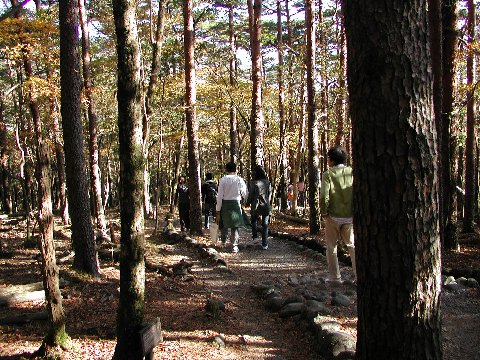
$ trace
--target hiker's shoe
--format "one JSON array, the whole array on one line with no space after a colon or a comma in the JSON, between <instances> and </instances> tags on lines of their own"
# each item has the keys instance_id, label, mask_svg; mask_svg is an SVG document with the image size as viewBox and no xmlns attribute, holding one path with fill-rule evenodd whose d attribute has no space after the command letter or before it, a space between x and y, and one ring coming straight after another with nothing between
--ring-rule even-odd
<instances>
[{"instance_id":1,"label":"hiker's shoe","mask_svg":"<svg viewBox=\"0 0 480 360\"><path fill-rule=\"evenodd\" d=\"M239 250L238 246L233 246L232 253L238 253L239 251Z\"/></svg>"},{"instance_id":2,"label":"hiker's shoe","mask_svg":"<svg viewBox=\"0 0 480 360\"><path fill-rule=\"evenodd\" d=\"M342 277L337 278L327 277L325 280L326 283L328 284L337 285L341 285L343 282L341 278Z\"/></svg>"},{"instance_id":3,"label":"hiker's shoe","mask_svg":"<svg viewBox=\"0 0 480 360\"><path fill-rule=\"evenodd\" d=\"M263 250L267 250L268 248L268 244L266 245L262 245L262 248Z\"/></svg>"}]
</instances>

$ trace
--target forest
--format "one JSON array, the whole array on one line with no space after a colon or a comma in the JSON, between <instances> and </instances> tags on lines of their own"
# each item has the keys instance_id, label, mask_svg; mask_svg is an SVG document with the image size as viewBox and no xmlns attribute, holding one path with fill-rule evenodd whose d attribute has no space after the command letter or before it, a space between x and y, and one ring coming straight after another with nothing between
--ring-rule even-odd
<instances>
[{"instance_id":1,"label":"forest","mask_svg":"<svg viewBox=\"0 0 480 360\"><path fill-rule=\"evenodd\" d=\"M478 73L478 0L361 1L321 0L245 0L206 1L188 0L1 0L0 5L0 323L0 358L125 359L241 358L336 359L472 359L480 330L480 241ZM245 250L234 256L209 238L210 232L204 228L201 186L209 172L218 183L229 161L237 163L237 172L248 184L257 165L263 166L272 185L271 247L266 251L247 241L249 229L240 232ZM340 245L341 269L351 281L333 290L323 279L326 272L324 220L320 212L320 184L328 165L327 152L332 146L343 146L353 169L353 210L357 279L353 281L352 263ZM271 295L253 296L273 281L286 293L284 304L301 303L304 318L313 311L306 304L325 295L323 315L333 318L353 343L345 353L327 354L314 342L327 336L320 330L303 329L293 315L279 321L254 304L272 305ZM187 178L190 224L188 233L181 232L174 198L179 177ZM15 291L26 292L20 300L1 300ZM321 289L323 294L308 298L304 293ZM345 306L336 304L341 295L347 298ZM305 198L299 192L299 184L305 184ZM34 319L18 321L28 312ZM459 340L458 331L470 334Z\"/></svg>"}]
</instances>

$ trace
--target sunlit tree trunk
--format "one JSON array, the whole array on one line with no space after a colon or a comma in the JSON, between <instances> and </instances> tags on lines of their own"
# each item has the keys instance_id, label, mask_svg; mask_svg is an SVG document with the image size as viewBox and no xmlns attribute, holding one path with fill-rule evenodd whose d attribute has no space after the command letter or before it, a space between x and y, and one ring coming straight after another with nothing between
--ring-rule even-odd
<instances>
[{"instance_id":1,"label":"sunlit tree trunk","mask_svg":"<svg viewBox=\"0 0 480 360\"><path fill-rule=\"evenodd\" d=\"M465 156L465 198L464 205L463 232L473 232L475 189L475 158L474 154L475 150L475 98L474 94L475 72L474 51L473 46L475 39L475 6L473 0L467 0L467 40L468 45L466 70L467 72L467 95L466 110L467 114L466 119L466 133Z\"/></svg>"},{"instance_id":2,"label":"sunlit tree trunk","mask_svg":"<svg viewBox=\"0 0 480 360\"><path fill-rule=\"evenodd\" d=\"M11 213L12 209L11 196L11 192L8 179L9 176L8 171L8 161L9 153L7 143L7 128L4 119L4 110L3 93L0 89L0 177L1 197L2 211L8 214ZM0 252L1 250L1 243L0 245Z\"/></svg>"},{"instance_id":3,"label":"sunlit tree trunk","mask_svg":"<svg viewBox=\"0 0 480 360\"><path fill-rule=\"evenodd\" d=\"M285 114L285 109L284 102L285 104L284 83L284 60L283 39L282 12L281 1L277 0L277 36L278 58L278 98L279 120L279 138L280 160L279 158L280 166L280 185L281 183L280 189L286 188L288 176L287 167L288 169L287 152L287 139L286 134L287 126ZM284 202L285 207L282 207L282 209L286 208L286 194L284 191L283 194L278 194L277 198L285 197L285 204Z\"/></svg>"},{"instance_id":4,"label":"sunlit tree trunk","mask_svg":"<svg viewBox=\"0 0 480 360\"><path fill-rule=\"evenodd\" d=\"M144 176L144 193L145 213L148 217L152 211L152 207L150 203L150 195L149 186L150 180L148 158L149 150L150 146L149 142L150 124L150 119L153 113L153 101L154 89L158 82L160 67L160 63L162 52L164 37L165 9L164 0L160 0L157 7L159 7L157 17L156 29L152 44L152 57L150 74L150 78L147 89L145 99L145 110L143 122L143 133L145 165Z\"/></svg>"},{"instance_id":5,"label":"sunlit tree trunk","mask_svg":"<svg viewBox=\"0 0 480 360\"><path fill-rule=\"evenodd\" d=\"M30 152L27 141L31 136L30 126L25 118L24 107L23 77L22 74L21 64L18 63L17 74L17 78L20 85L18 92L18 118L16 136L16 141L17 147L20 153L19 174L22 181L23 203L23 207L26 214L26 238L29 239L31 235L31 219L30 215L32 206L30 195L31 191L33 166L30 159ZM11 0L12 8L15 8L13 15L15 18L20 19L21 15L20 10L25 4L23 1L20 5L17 0ZM29 44L23 44L23 51L25 51Z\"/></svg>"},{"instance_id":6,"label":"sunlit tree trunk","mask_svg":"<svg viewBox=\"0 0 480 360\"><path fill-rule=\"evenodd\" d=\"M142 325L144 314L145 282L145 268L144 259L145 243L144 220L144 182L143 125L141 63L136 21L136 0L113 0L113 8L117 46L118 68L118 90L117 94L120 162L120 207L121 231L120 286L120 294L117 312L117 341L113 359L142 359L142 355L138 333Z\"/></svg>"},{"instance_id":7,"label":"sunlit tree trunk","mask_svg":"<svg viewBox=\"0 0 480 360\"><path fill-rule=\"evenodd\" d=\"M327 170L327 142L328 120L327 110L328 106L327 100L328 98L328 77L327 75L328 53L326 35L326 24L324 24L323 9L323 1L319 0L319 12L318 16L319 20L319 36L318 34L319 41L320 57L319 62L320 66L320 81L321 85L320 96L320 117L319 121L321 130L320 151L320 157L322 160L320 164L321 174Z\"/></svg>"},{"instance_id":8,"label":"sunlit tree trunk","mask_svg":"<svg viewBox=\"0 0 480 360\"><path fill-rule=\"evenodd\" d=\"M106 236L107 229L104 208L102 198L102 194L101 177L99 163L99 154L97 130L97 118L94 101L92 96L93 86L91 82L89 44L89 35L87 27L87 17L84 0L78 0L79 16L82 33L82 47L83 69L83 82L84 90L87 102L87 110L89 122L89 142L90 172L94 201L94 213L98 229L102 237Z\"/></svg>"},{"instance_id":9,"label":"sunlit tree trunk","mask_svg":"<svg viewBox=\"0 0 480 360\"><path fill-rule=\"evenodd\" d=\"M236 37L234 27L234 20L233 5L231 2L228 6L229 12L229 37L230 53L229 76L229 82L232 92L236 84L237 63L236 58L236 48L235 41ZM229 117L230 115L230 161L234 162L238 161L238 144L237 139L238 135L237 130L237 112L235 104L232 98L230 102Z\"/></svg>"},{"instance_id":10,"label":"sunlit tree trunk","mask_svg":"<svg viewBox=\"0 0 480 360\"><path fill-rule=\"evenodd\" d=\"M441 286L439 230L438 217L438 180L436 131L433 116L433 91L427 22L427 0L412 2L360 2L348 1L344 3L348 56L348 81L353 132L354 192L354 224L357 254L358 294L357 359L442 359L439 301Z\"/></svg>"},{"instance_id":11,"label":"sunlit tree trunk","mask_svg":"<svg viewBox=\"0 0 480 360\"><path fill-rule=\"evenodd\" d=\"M306 77L307 99L307 115L308 147L308 195L310 212L309 215L309 226L311 234L318 234L320 230L319 191L320 178L319 173L318 146L318 121L316 116L315 93L314 81L315 77L315 51L316 47L315 42L314 0L305 0L305 7L306 44Z\"/></svg>"},{"instance_id":12,"label":"sunlit tree trunk","mask_svg":"<svg viewBox=\"0 0 480 360\"><path fill-rule=\"evenodd\" d=\"M345 80L346 76L345 67L345 33L343 21L343 9L341 9L337 12L337 16L338 50L338 87L336 97L335 108L337 124L337 127L334 141L335 145L340 145L346 147L344 143L345 137L345 122L346 118L345 103ZM338 6L342 6L339 2Z\"/></svg>"},{"instance_id":13,"label":"sunlit tree trunk","mask_svg":"<svg viewBox=\"0 0 480 360\"><path fill-rule=\"evenodd\" d=\"M181 164L181 155L185 140L185 136L184 135L186 127L185 115L184 113L180 138L178 142L178 146L175 151L174 163L173 164L174 169L173 173L174 175L172 180L171 178L170 189L170 213L174 214L174 201L175 187L178 180L180 174Z\"/></svg>"},{"instance_id":14,"label":"sunlit tree trunk","mask_svg":"<svg viewBox=\"0 0 480 360\"><path fill-rule=\"evenodd\" d=\"M22 47L22 58L26 76L27 92L27 96L35 134L35 144L37 163L36 178L37 176L39 206L38 207L38 221L40 238L39 245L42 261L41 270L50 323L47 333L43 340L42 345L36 354L43 356L49 353L49 348L57 346L66 346L69 338L65 330L65 316L62 304L62 298L59 287L59 274L55 259L55 252L53 238L53 219L51 193L51 167L48 147L47 142L43 139L39 107L34 94L35 90L33 79L33 73L32 64L28 47Z\"/></svg>"},{"instance_id":15,"label":"sunlit tree trunk","mask_svg":"<svg viewBox=\"0 0 480 360\"><path fill-rule=\"evenodd\" d=\"M294 194L294 199L292 203L292 209L293 213L296 213L298 194L298 185L300 174L303 155L305 148L305 129L307 112L306 111L306 102L307 96L305 82L306 81L302 80L301 87L301 94L303 94L301 97L301 109L299 117L300 121L299 123L298 136L298 140L296 152L296 159L293 171Z\"/></svg>"},{"instance_id":16,"label":"sunlit tree trunk","mask_svg":"<svg viewBox=\"0 0 480 360\"><path fill-rule=\"evenodd\" d=\"M37 176L39 205L38 212L38 221L40 237L39 245L42 261L41 270L50 323L49 329L43 340L42 346L37 353L43 355L48 354L49 348L59 346L66 347L68 343L69 339L65 329L65 325L66 317L63 308L59 284L59 272L55 258L55 251L53 233L54 224L53 219L51 191L51 165L48 144L43 137L40 117L37 103L32 98L33 87L32 84L29 92L30 104L35 131L37 165L36 178ZM27 60L26 68L27 76L31 76L31 66Z\"/></svg>"},{"instance_id":17,"label":"sunlit tree trunk","mask_svg":"<svg viewBox=\"0 0 480 360\"><path fill-rule=\"evenodd\" d=\"M58 120L58 117L52 114L53 135L52 133L55 148L56 162L56 168L58 180L59 187L60 207L62 222L65 225L69 223L68 203L67 198L66 188L65 165L65 157L63 147L61 140L61 133ZM51 103L51 109L53 114L53 107L56 107L55 102L52 98Z\"/></svg>"},{"instance_id":18,"label":"sunlit tree trunk","mask_svg":"<svg viewBox=\"0 0 480 360\"><path fill-rule=\"evenodd\" d=\"M251 131L250 137L251 147L251 170L256 165L263 165L264 157L263 149L264 133L264 120L262 104L262 70L261 47L261 22L262 0L254 0L253 5L253 11L250 17L251 29L250 35L251 47L252 71L252 103L250 123Z\"/></svg>"}]
</instances>

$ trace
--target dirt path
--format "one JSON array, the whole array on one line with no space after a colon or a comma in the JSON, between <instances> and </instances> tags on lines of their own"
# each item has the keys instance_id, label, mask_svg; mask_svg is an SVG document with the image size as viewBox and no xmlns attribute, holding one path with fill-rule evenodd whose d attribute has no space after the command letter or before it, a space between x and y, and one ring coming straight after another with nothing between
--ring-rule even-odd
<instances>
[{"instance_id":1,"label":"dirt path","mask_svg":"<svg viewBox=\"0 0 480 360\"><path fill-rule=\"evenodd\" d=\"M313 335L302 322L294 318L283 319L265 309L263 301L251 290L251 285L269 282L278 286L286 297L298 295L299 279L308 277L313 281L326 276L326 261L312 251L300 248L292 242L271 237L268 250L262 250L260 245L253 245L248 241L250 233L243 231L241 245L239 254L231 254L231 246L222 247L212 243L229 266L216 266L201 256L197 248L182 242L168 244L168 239L162 236L148 236L147 258L150 262L168 267L178 264L182 259L192 264L191 272L183 276L173 276L147 271L145 319L152 320L159 316L162 322L164 341L155 350L155 359L320 359L313 347ZM99 282L80 279L70 270L70 264L61 265L61 275L71 283L62 291L67 318L67 330L72 338L72 349L62 354L60 359L112 359L115 343L115 313L117 306L119 273L117 263L102 262L102 278ZM443 318L444 360L480 360L477 344L480 332L480 298L478 290L469 289L458 293L444 293L442 308ZM15 253L14 259L0 259L1 287L41 280L35 250L24 249L18 237L2 234L3 239ZM47 328L46 322L32 322L21 326L0 325L0 359L20 359L38 348ZM356 323L356 296L345 286L335 289L319 284L328 294L333 290L347 293L352 302L348 308L326 304L335 319L344 325L344 330L354 335ZM0 306L0 319L8 316L41 310L44 306L37 301L8 308ZM208 298L220 300L226 305L215 318L204 310ZM69 247L68 240L57 239L57 253L65 253ZM350 267L342 267L342 275L347 278L352 276ZM210 245L206 236L197 240Z\"/></svg>"},{"instance_id":2,"label":"dirt path","mask_svg":"<svg viewBox=\"0 0 480 360\"><path fill-rule=\"evenodd\" d=\"M183 309L165 309L164 305L158 309L164 324L164 348L154 358L168 358L177 359L186 358L207 359L316 359L312 345L312 334L300 327L297 321L290 319L279 319L278 315L266 311L262 300L257 297L250 286L269 281L286 284L289 275L310 273L318 268L318 264L313 258L309 259L299 254L293 245L272 238L268 251L262 250L260 245L244 247L249 234L242 232L242 239L239 253L232 254L230 245L223 247L215 244L222 257L227 261L228 267L215 266L198 258L198 253L179 244L171 247L179 250L177 261L182 257L194 264L192 268L193 281L188 281L184 284L187 288L188 298L176 300L190 304ZM203 309L208 297L225 302L225 310L216 318L208 315ZM219 346L215 341L215 336L220 336L225 343ZM178 319L169 324L167 318ZM176 313L173 318L171 311Z\"/></svg>"}]
</instances>

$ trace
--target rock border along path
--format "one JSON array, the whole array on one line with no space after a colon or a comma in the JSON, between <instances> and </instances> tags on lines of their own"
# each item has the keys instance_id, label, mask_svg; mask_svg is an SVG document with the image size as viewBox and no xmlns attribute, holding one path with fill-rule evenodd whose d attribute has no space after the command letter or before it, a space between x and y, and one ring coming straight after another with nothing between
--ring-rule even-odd
<instances>
[{"instance_id":1,"label":"rock border along path","mask_svg":"<svg viewBox=\"0 0 480 360\"><path fill-rule=\"evenodd\" d=\"M323 359L353 359L355 352L355 330L352 326L356 316L356 290L352 281L353 275L350 267L341 265L341 272L345 280L343 284L325 283L327 272L325 256L318 251L284 240L289 235L272 232L268 250L263 250L260 243L252 243L250 231L241 228L240 235L240 252L235 254L231 253L232 247L230 243L223 247L221 243L214 244L170 231L167 236L183 240L209 259L212 264L226 267L240 278L240 282L249 282L249 287L258 299L256 303L273 317L279 320L291 318L301 331L310 331L314 343L311 348L316 349L316 353L310 355ZM255 272L255 276L245 276L245 268Z\"/></svg>"},{"instance_id":2,"label":"rock border along path","mask_svg":"<svg viewBox=\"0 0 480 360\"><path fill-rule=\"evenodd\" d=\"M350 263L348 255L339 253L339 258L343 280L343 284L332 284L325 281L327 274L326 257L321 253L326 250L321 244L307 237L297 237L288 233L271 231L268 250L262 250L260 242L252 243L249 230L241 229L240 234L240 253L231 254L231 245L222 246L219 242L213 244L209 241L199 241L188 236L180 235L182 239L195 247L214 264L226 267L241 279L247 263L250 270L257 273L249 285L259 300L258 304L278 319L292 318L300 328L309 330L313 335L313 347L317 352L311 355L327 359L355 359L356 327L356 285L352 282L353 276L351 268L344 263ZM462 301L461 294L465 293L464 300L471 303L471 294L465 292L479 287L477 280L473 278L458 278L443 276L443 306L447 307L446 316L450 323L455 316L462 318L463 314L452 314L451 306L458 307ZM477 324L480 319L480 302L475 300L470 314ZM448 355L445 359L464 359L461 355L450 354L449 347L452 344L448 343L443 345ZM451 324L446 324L443 333L448 340L453 337Z\"/></svg>"}]
</instances>

